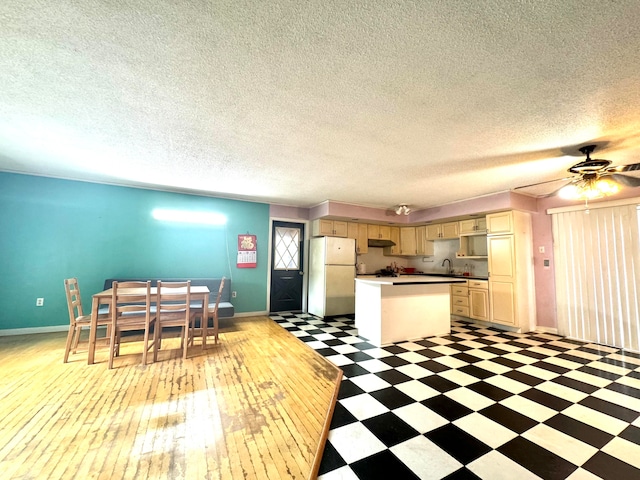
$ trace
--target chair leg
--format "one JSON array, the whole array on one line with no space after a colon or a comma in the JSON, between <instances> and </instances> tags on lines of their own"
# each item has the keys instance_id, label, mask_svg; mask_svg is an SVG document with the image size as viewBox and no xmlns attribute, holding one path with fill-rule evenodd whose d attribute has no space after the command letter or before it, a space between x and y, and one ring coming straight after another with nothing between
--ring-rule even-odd
<instances>
[{"instance_id":1,"label":"chair leg","mask_svg":"<svg viewBox=\"0 0 640 480\"><path fill-rule=\"evenodd\" d=\"M77 348L79 344L80 337L82 329L83 328L77 325L76 326L74 330L74 337L72 350L74 354L77 352Z\"/></svg>"},{"instance_id":2,"label":"chair leg","mask_svg":"<svg viewBox=\"0 0 640 480\"><path fill-rule=\"evenodd\" d=\"M70 326L68 334L65 348L64 361L63 363L67 363L74 336L75 336L75 330L76 330L75 326Z\"/></svg>"},{"instance_id":3,"label":"chair leg","mask_svg":"<svg viewBox=\"0 0 640 480\"><path fill-rule=\"evenodd\" d=\"M161 332L161 327L157 320L154 326L153 347L153 362L157 362L158 351L160 346Z\"/></svg>"},{"instance_id":4,"label":"chair leg","mask_svg":"<svg viewBox=\"0 0 640 480\"><path fill-rule=\"evenodd\" d=\"M117 327L113 326L111 330L109 346L109 352L108 369L113 369L113 360L114 356L116 356L119 345L119 333ZM118 339L116 340L117 335Z\"/></svg>"},{"instance_id":5,"label":"chair leg","mask_svg":"<svg viewBox=\"0 0 640 480\"><path fill-rule=\"evenodd\" d=\"M146 365L147 363L147 356L149 348L149 328L146 328L144 334L143 354L142 357L142 365Z\"/></svg>"}]
</instances>

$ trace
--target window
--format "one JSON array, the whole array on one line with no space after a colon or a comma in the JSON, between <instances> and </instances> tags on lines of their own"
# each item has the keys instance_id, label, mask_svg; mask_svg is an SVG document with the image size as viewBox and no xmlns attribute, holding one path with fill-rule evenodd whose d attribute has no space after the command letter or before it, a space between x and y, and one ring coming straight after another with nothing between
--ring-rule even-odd
<instances>
[{"instance_id":1,"label":"window","mask_svg":"<svg viewBox=\"0 0 640 480\"><path fill-rule=\"evenodd\" d=\"M275 232L275 261L274 270L300 270L300 230L296 228L284 227L276 227Z\"/></svg>"}]
</instances>

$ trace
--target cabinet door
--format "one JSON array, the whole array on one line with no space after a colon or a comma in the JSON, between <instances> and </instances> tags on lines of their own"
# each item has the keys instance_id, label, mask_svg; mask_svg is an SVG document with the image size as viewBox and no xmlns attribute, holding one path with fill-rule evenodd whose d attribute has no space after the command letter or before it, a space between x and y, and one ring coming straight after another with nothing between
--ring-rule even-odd
<instances>
[{"instance_id":1,"label":"cabinet door","mask_svg":"<svg viewBox=\"0 0 640 480\"><path fill-rule=\"evenodd\" d=\"M459 233L462 234L471 233L475 233L476 227L476 219L470 219L468 220L463 220L459 222Z\"/></svg>"},{"instance_id":2,"label":"cabinet door","mask_svg":"<svg viewBox=\"0 0 640 480\"><path fill-rule=\"evenodd\" d=\"M515 265L515 244L513 235L501 235L499 236L487 237L488 253L489 291L490 321L511 325L516 325L516 288Z\"/></svg>"},{"instance_id":3,"label":"cabinet door","mask_svg":"<svg viewBox=\"0 0 640 480\"><path fill-rule=\"evenodd\" d=\"M363 254L368 253L368 224L358 224L357 250L359 254Z\"/></svg>"},{"instance_id":4,"label":"cabinet door","mask_svg":"<svg viewBox=\"0 0 640 480\"><path fill-rule=\"evenodd\" d=\"M362 224L353 222L348 222L348 229L347 238L351 238L356 240L356 253L359 254L368 253L368 247L366 233L366 224ZM361 236L362 225L364 228L364 237Z\"/></svg>"},{"instance_id":5,"label":"cabinet door","mask_svg":"<svg viewBox=\"0 0 640 480\"><path fill-rule=\"evenodd\" d=\"M333 236L344 237L346 238L348 234L348 222L342 221L333 221Z\"/></svg>"},{"instance_id":6,"label":"cabinet door","mask_svg":"<svg viewBox=\"0 0 640 480\"><path fill-rule=\"evenodd\" d=\"M380 226L371 224L367 226L368 232L368 238L371 239L379 239L380 231Z\"/></svg>"},{"instance_id":7,"label":"cabinet door","mask_svg":"<svg viewBox=\"0 0 640 480\"><path fill-rule=\"evenodd\" d=\"M416 229L416 255L426 255L425 250L426 252L426 242L427 244L426 235L426 226L417 226Z\"/></svg>"},{"instance_id":8,"label":"cabinet door","mask_svg":"<svg viewBox=\"0 0 640 480\"><path fill-rule=\"evenodd\" d=\"M513 235L501 235L499 236L487 237L488 257L488 263L489 281L494 279L504 281L515 281L515 248Z\"/></svg>"},{"instance_id":9,"label":"cabinet door","mask_svg":"<svg viewBox=\"0 0 640 480\"><path fill-rule=\"evenodd\" d=\"M486 215L486 225L488 234L506 234L513 233L513 216L511 211L510 211L493 214Z\"/></svg>"},{"instance_id":10,"label":"cabinet door","mask_svg":"<svg viewBox=\"0 0 640 480\"><path fill-rule=\"evenodd\" d=\"M324 219L318 219L313 222L312 227L313 236L333 236L333 221Z\"/></svg>"},{"instance_id":11,"label":"cabinet door","mask_svg":"<svg viewBox=\"0 0 640 480\"><path fill-rule=\"evenodd\" d=\"M354 222L348 222L348 225L347 238L351 238L356 240L356 244L357 244L358 236L358 228L359 224Z\"/></svg>"},{"instance_id":12,"label":"cabinet door","mask_svg":"<svg viewBox=\"0 0 640 480\"><path fill-rule=\"evenodd\" d=\"M458 222L449 222L441 225L441 238L447 239L458 238L459 235Z\"/></svg>"},{"instance_id":13,"label":"cabinet door","mask_svg":"<svg viewBox=\"0 0 640 480\"><path fill-rule=\"evenodd\" d=\"M426 225L426 236L427 240L432 240L439 239L441 236L441 225L439 224L434 224L430 225Z\"/></svg>"},{"instance_id":14,"label":"cabinet door","mask_svg":"<svg viewBox=\"0 0 640 480\"><path fill-rule=\"evenodd\" d=\"M476 219L476 231L482 233L486 232L487 228L487 222L485 217L481 217Z\"/></svg>"},{"instance_id":15,"label":"cabinet door","mask_svg":"<svg viewBox=\"0 0 640 480\"><path fill-rule=\"evenodd\" d=\"M416 227L401 227L400 230L400 255L416 255Z\"/></svg>"},{"instance_id":16,"label":"cabinet door","mask_svg":"<svg viewBox=\"0 0 640 480\"><path fill-rule=\"evenodd\" d=\"M488 296L488 290L473 289L469 289L470 317L475 319L487 321L489 319Z\"/></svg>"},{"instance_id":17,"label":"cabinet door","mask_svg":"<svg viewBox=\"0 0 640 480\"><path fill-rule=\"evenodd\" d=\"M379 238L382 239L386 240L390 240L390 226L386 225L380 225L379 228Z\"/></svg>"},{"instance_id":18,"label":"cabinet door","mask_svg":"<svg viewBox=\"0 0 640 480\"><path fill-rule=\"evenodd\" d=\"M390 227L390 240L394 242L396 246L389 247L385 247L383 251L385 255L400 255L400 250L401 246L400 243L400 227Z\"/></svg>"},{"instance_id":19,"label":"cabinet door","mask_svg":"<svg viewBox=\"0 0 640 480\"><path fill-rule=\"evenodd\" d=\"M515 292L513 282L490 281L489 286L490 321L510 325L516 325L516 317Z\"/></svg>"}]
</instances>

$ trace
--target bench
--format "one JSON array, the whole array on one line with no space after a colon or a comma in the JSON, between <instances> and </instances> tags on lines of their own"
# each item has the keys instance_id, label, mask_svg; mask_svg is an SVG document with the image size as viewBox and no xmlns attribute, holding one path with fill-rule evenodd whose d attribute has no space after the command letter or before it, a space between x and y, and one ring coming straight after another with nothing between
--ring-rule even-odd
<instances>
[{"instance_id":1,"label":"bench","mask_svg":"<svg viewBox=\"0 0 640 480\"><path fill-rule=\"evenodd\" d=\"M105 280L104 286L104 290L111 288L113 281L123 282L126 281L144 281L151 280L151 287L157 287L157 280L164 282L183 282L191 279L191 286L204 286L208 287L210 292L209 303L209 308L211 312L215 306L215 302L222 278L161 278L157 279L139 278L111 278ZM231 302L231 279L225 277L225 280L218 309L218 318L229 318L234 316L235 311L234 306ZM200 305L193 305L195 307Z\"/></svg>"}]
</instances>

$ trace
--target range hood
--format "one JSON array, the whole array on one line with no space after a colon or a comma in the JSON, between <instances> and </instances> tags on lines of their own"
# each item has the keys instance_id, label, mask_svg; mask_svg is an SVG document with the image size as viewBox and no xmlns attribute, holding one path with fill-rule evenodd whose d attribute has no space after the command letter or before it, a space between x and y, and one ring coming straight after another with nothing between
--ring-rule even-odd
<instances>
[{"instance_id":1,"label":"range hood","mask_svg":"<svg viewBox=\"0 0 640 480\"><path fill-rule=\"evenodd\" d=\"M391 247L396 245L394 241L382 239L368 239L368 246L371 247Z\"/></svg>"}]
</instances>

